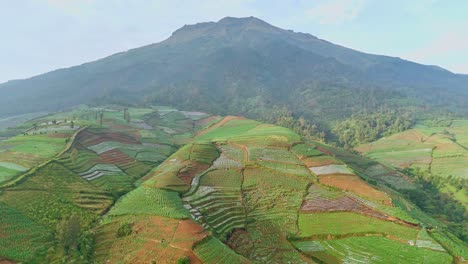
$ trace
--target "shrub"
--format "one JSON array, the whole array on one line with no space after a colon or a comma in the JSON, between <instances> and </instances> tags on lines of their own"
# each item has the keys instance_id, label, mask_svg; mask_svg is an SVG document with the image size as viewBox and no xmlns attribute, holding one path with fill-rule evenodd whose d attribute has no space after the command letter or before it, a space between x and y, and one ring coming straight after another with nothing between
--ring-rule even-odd
<instances>
[{"instance_id":1,"label":"shrub","mask_svg":"<svg viewBox=\"0 0 468 264\"><path fill-rule=\"evenodd\" d=\"M125 223L121 225L117 231L117 237L123 237L127 236L131 234L133 230L132 229L133 224L131 223Z\"/></svg>"}]
</instances>

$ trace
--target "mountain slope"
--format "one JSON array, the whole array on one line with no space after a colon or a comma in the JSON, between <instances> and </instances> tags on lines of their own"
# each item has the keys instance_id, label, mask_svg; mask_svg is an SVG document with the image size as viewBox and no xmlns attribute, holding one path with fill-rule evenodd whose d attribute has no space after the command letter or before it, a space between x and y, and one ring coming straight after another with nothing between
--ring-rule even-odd
<instances>
[{"instance_id":1,"label":"mountain slope","mask_svg":"<svg viewBox=\"0 0 468 264\"><path fill-rule=\"evenodd\" d=\"M201 23L182 27L166 40L158 43L116 54L97 61L66 69L58 70L25 80L11 81L0 85L0 115L41 110L56 110L72 105L106 100L129 103L152 102L171 104L190 109L198 109L223 114L246 114L250 116L260 116L274 105L287 105L295 114L327 123L341 119L363 109L371 109L384 104L395 106L424 105L436 108L440 106L463 114L467 113L468 76L455 74L437 67L417 64L397 58L367 54L336 45L307 34L280 29L256 18L232 18L228 17L216 22Z\"/></svg>"}]
</instances>

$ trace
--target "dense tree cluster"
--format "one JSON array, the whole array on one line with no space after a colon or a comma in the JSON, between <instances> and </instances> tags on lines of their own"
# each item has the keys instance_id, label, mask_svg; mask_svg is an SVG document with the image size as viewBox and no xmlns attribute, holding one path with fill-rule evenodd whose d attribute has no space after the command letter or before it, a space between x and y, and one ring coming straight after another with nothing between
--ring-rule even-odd
<instances>
[{"instance_id":1,"label":"dense tree cluster","mask_svg":"<svg viewBox=\"0 0 468 264\"><path fill-rule=\"evenodd\" d=\"M450 184L459 190L467 187L464 179L444 178L431 174L418 168L409 168L404 170L405 173L413 177L415 181L421 188L410 190L400 190L404 195L425 212L447 224L450 230L461 239L466 242L468 241L468 232L465 219L468 219L468 213L463 204L453 198L450 194L444 193L440 191L446 184Z\"/></svg>"},{"instance_id":2,"label":"dense tree cluster","mask_svg":"<svg viewBox=\"0 0 468 264\"><path fill-rule=\"evenodd\" d=\"M361 143L371 142L385 136L404 131L412 126L414 122L410 114L411 113L394 110L382 109L373 113L366 112L359 114L354 114L349 118L337 124L332 131L337 136L338 140L345 148L349 148Z\"/></svg>"}]
</instances>

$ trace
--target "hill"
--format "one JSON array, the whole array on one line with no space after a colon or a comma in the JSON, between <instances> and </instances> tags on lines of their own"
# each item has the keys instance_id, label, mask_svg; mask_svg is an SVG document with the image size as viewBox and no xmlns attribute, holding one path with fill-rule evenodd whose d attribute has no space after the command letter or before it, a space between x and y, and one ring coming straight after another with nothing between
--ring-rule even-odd
<instances>
[{"instance_id":1,"label":"hill","mask_svg":"<svg viewBox=\"0 0 468 264\"><path fill-rule=\"evenodd\" d=\"M468 79L466 75L454 74L438 67L422 65L398 58L368 54L336 45L311 35L278 28L254 17L242 18L227 17L217 22L210 22L184 26L176 31L166 41L116 54L106 58L74 67L58 70L28 79L12 81L0 85L0 113L4 115L42 111L54 111L82 103L104 102L169 104L185 109L196 109L222 115L238 114L263 120L276 107L285 106L296 118L301 116L327 130L337 121L364 110L375 110L384 105L396 109L403 107L417 108L426 111L443 109L461 115L467 115Z\"/></svg>"},{"instance_id":2,"label":"hill","mask_svg":"<svg viewBox=\"0 0 468 264\"><path fill-rule=\"evenodd\" d=\"M128 108L119 106L89 107L82 106L73 110L37 118L5 133L24 132L0 142L5 150L25 156L40 136L43 143L63 138L63 144L46 152L43 160L31 156L29 171L10 175L0 183L0 209L2 213L0 224L0 257L13 262L66 263L73 261L81 263L153 263L331 263L354 262L377 263L451 263L468 259L466 244L455 237L444 223L429 216L401 195L405 190L414 192L422 188L413 179L385 165L347 151L304 139L289 129L235 116L221 118L198 112L185 112L166 107ZM20 165L17 160L8 160L9 169ZM62 236L64 232L75 238L70 242ZM21 138L21 144L31 141L30 145L12 145Z\"/></svg>"}]
</instances>

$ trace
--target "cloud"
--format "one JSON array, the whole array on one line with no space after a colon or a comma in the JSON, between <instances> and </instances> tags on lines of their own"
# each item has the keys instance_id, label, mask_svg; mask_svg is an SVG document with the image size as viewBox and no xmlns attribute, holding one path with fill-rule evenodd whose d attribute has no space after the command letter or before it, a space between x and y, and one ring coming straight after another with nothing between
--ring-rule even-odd
<instances>
[{"instance_id":1,"label":"cloud","mask_svg":"<svg viewBox=\"0 0 468 264\"><path fill-rule=\"evenodd\" d=\"M444 64L451 65L451 69L458 72L468 73L468 35L462 30L458 31L451 31L441 34L425 45L407 54L407 57L413 60L425 63L430 63L430 61L442 61Z\"/></svg>"},{"instance_id":2,"label":"cloud","mask_svg":"<svg viewBox=\"0 0 468 264\"><path fill-rule=\"evenodd\" d=\"M307 14L318 20L320 24L340 24L354 19L358 16L364 5L365 1L363 0L335 0L331 1L321 2L307 11Z\"/></svg>"}]
</instances>

